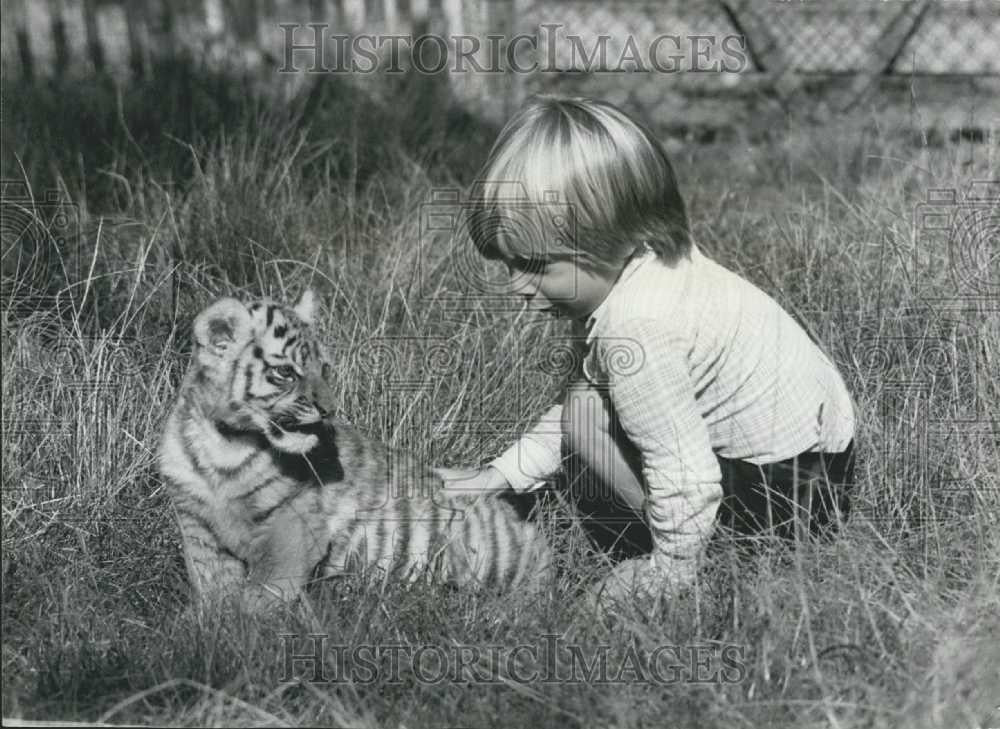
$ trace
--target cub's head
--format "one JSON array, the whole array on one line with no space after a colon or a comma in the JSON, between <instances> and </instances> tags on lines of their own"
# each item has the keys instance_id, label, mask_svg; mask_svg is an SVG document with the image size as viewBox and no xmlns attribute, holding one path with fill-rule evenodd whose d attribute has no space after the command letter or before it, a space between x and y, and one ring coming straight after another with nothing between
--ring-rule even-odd
<instances>
[{"instance_id":1,"label":"cub's head","mask_svg":"<svg viewBox=\"0 0 1000 729\"><path fill-rule=\"evenodd\" d=\"M328 356L310 329L315 317L315 297L308 289L292 308L266 300L245 304L230 298L219 300L200 312L194 323L195 352L192 361L192 385L198 394L202 412L223 431L262 434L276 449L292 453L305 453L318 443L316 424L320 423L331 400L330 389L325 379Z\"/></svg>"}]
</instances>

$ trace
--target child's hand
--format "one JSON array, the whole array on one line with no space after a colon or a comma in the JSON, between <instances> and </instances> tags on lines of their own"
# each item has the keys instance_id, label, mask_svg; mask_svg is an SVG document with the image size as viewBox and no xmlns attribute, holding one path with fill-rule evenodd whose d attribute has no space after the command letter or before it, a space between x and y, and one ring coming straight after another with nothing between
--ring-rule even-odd
<instances>
[{"instance_id":1,"label":"child's hand","mask_svg":"<svg viewBox=\"0 0 1000 729\"><path fill-rule=\"evenodd\" d=\"M509 484L496 468L489 466L482 469L465 469L435 468L434 470L444 481L444 488L449 495L472 495L496 493L508 490Z\"/></svg>"},{"instance_id":2,"label":"child's hand","mask_svg":"<svg viewBox=\"0 0 1000 729\"><path fill-rule=\"evenodd\" d=\"M635 603L655 596L661 592L665 586L663 576L658 573L650 558L646 556L626 560L620 563L604 578L589 590L589 603L599 610L605 610L617 604L621 606Z\"/></svg>"}]
</instances>

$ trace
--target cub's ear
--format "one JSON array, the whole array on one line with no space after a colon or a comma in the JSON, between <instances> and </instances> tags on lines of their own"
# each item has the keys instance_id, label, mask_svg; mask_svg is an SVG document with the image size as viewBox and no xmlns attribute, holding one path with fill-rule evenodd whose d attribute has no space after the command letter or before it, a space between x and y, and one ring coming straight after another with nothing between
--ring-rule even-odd
<instances>
[{"instance_id":1,"label":"cub's ear","mask_svg":"<svg viewBox=\"0 0 1000 729\"><path fill-rule=\"evenodd\" d=\"M249 312L243 304L235 299L227 298L218 301L208 307L197 316L194 325L195 340L200 347L216 355L222 355L235 344L246 340L250 333L251 323Z\"/></svg>"},{"instance_id":2,"label":"cub's ear","mask_svg":"<svg viewBox=\"0 0 1000 729\"><path fill-rule=\"evenodd\" d=\"M296 315L306 324L310 325L314 323L316 306L315 301L315 295L312 289L306 289L304 290L294 308Z\"/></svg>"}]
</instances>

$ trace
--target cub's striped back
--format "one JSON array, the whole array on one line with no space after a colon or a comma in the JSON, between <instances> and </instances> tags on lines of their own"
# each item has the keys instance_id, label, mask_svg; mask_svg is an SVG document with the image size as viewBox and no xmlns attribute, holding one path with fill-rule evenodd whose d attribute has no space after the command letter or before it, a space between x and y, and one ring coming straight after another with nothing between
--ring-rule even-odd
<instances>
[{"instance_id":1,"label":"cub's striped back","mask_svg":"<svg viewBox=\"0 0 1000 729\"><path fill-rule=\"evenodd\" d=\"M426 574L462 585L493 586L505 589L545 586L551 569L551 551L545 536L499 497L446 496L439 476L369 439L354 427L329 415L328 356L312 330L314 313L313 297L308 291L293 308L266 301L245 305L233 299L222 299L201 312L194 323L194 354L160 441L159 464L176 507L191 584L198 595L243 588L252 603L297 597L312 575L339 575L357 568L380 568L394 578L411 580Z\"/></svg>"}]
</instances>

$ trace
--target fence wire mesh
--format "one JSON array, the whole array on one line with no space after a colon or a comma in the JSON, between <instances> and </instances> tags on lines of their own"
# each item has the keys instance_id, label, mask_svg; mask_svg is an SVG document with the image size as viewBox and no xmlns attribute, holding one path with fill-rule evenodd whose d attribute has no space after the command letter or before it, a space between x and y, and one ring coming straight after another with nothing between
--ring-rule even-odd
<instances>
[{"instance_id":1,"label":"fence wire mesh","mask_svg":"<svg viewBox=\"0 0 1000 729\"><path fill-rule=\"evenodd\" d=\"M593 48L605 35L609 56L620 57L629 39L640 49L649 48L659 36L678 36L681 40L681 52L691 53L692 37L745 35L754 62L745 71L792 71L800 73L1000 74L1000 4L994 1L905 3L869 2L681 2L677 1L654 3L619 0L611 3L574 0L541 0L525 7L517 14L520 32L554 35L559 42L553 43L555 64L565 70L584 70L585 61L573 48ZM762 56L778 56L783 68L770 68ZM567 35L580 38L575 47ZM554 33L544 26L559 26Z\"/></svg>"}]
</instances>

